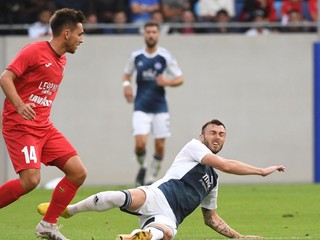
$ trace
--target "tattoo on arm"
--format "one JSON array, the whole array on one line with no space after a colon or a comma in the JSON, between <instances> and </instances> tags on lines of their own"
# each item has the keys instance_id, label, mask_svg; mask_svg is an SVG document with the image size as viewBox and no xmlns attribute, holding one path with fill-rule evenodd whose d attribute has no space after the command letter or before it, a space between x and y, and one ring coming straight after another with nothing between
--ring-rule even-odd
<instances>
[{"instance_id":1,"label":"tattoo on arm","mask_svg":"<svg viewBox=\"0 0 320 240\"><path fill-rule=\"evenodd\" d=\"M204 216L206 224L220 234L230 238L234 238L238 237L237 233L231 228L219 217L218 216L215 220L212 216L210 210L205 209L205 210L203 209Z\"/></svg>"}]
</instances>

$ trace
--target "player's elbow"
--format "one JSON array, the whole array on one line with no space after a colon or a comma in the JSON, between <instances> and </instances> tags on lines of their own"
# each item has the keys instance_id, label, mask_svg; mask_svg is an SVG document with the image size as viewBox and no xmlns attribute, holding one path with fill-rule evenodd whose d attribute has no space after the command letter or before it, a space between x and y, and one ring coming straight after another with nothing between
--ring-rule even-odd
<instances>
[{"instance_id":1,"label":"player's elbow","mask_svg":"<svg viewBox=\"0 0 320 240\"><path fill-rule=\"evenodd\" d=\"M184 81L184 77L182 75L179 79L177 86L179 86L183 85Z\"/></svg>"}]
</instances>

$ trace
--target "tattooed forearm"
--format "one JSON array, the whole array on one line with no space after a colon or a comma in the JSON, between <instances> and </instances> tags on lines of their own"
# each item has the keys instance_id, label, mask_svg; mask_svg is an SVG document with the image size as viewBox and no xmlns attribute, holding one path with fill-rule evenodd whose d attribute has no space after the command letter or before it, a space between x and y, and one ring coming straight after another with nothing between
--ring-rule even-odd
<instances>
[{"instance_id":1,"label":"tattooed forearm","mask_svg":"<svg viewBox=\"0 0 320 240\"><path fill-rule=\"evenodd\" d=\"M203 209L203 214L206 225L210 227L216 231L217 232L229 238L237 238L241 237L241 235L231 228L216 214L212 214L211 210Z\"/></svg>"},{"instance_id":2,"label":"tattooed forearm","mask_svg":"<svg viewBox=\"0 0 320 240\"><path fill-rule=\"evenodd\" d=\"M214 219L211 219L211 227L216 231L221 234L230 238L233 238L237 236L234 234L233 233L229 227L223 220L218 220L220 221L216 223L212 220Z\"/></svg>"}]
</instances>

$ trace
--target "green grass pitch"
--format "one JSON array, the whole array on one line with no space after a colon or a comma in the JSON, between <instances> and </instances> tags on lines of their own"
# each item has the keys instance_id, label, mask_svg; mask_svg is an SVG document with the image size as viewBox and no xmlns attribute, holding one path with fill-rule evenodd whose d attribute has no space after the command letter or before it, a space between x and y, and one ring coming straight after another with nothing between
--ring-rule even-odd
<instances>
[{"instance_id":1,"label":"green grass pitch","mask_svg":"<svg viewBox=\"0 0 320 240\"><path fill-rule=\"evenodd\" d=\"M320 239L320 184L245 184L241 185L227 184L220 184L218 203L218 213L230 226L243 234L262 236L266 239ZM139 228L137 218L115 209L107 212L91 212L79 214L69 219L59 219L59 224L63 225L61 232L72 240L114 240L116 235L120 233L128 233L135 228ZM36 208L39 203L49 201L51 196L51 190L37 189L0 211L0 240L25 240L36 239L34 229L41 217L37 212ZM203 240L224 239L223 237L204 225L200 208L195 210L179 227L175 240ZM127 187L82 187L78 192L73 202L81 200L92 194L101 191L113 189L123 189Z\"/></svg>"}]
</instances>

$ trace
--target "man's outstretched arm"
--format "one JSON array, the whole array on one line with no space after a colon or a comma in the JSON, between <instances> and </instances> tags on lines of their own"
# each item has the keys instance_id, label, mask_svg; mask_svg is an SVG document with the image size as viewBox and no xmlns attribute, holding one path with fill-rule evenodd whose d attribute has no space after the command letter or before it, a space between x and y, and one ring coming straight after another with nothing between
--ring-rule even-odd
<instances>
[{"instance_id":1,"label":"man's outstretched arm","mask_svg":"<svg viewBox=\"0 0 320 240\"><path fill-rule=\"evenodd\" d=\"M220 157L214 154L208 154L204 156L202 160L202 164L207 165L214 168L226 173L238 175L257 175L264 176L264 177L269 175L276 171L280 172L284 172L285 171L285 167L281 165L271 166L265 168L261 168L250 165L236 160L226 159Z\"/></svg>"}]
</instances>

